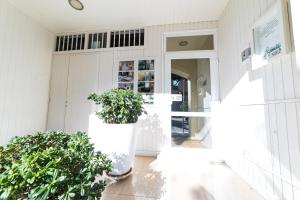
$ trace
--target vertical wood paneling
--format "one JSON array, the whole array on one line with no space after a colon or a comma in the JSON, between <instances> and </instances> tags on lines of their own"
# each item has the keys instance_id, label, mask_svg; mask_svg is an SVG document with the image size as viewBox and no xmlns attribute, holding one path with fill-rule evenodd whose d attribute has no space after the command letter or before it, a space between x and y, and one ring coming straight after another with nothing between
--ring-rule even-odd
<instances>
[{"instance_id":1,"label":"vertical wood paneling","mask_svg":"<svg viewBox=\"0 0 300 200\"><path fill-rule=\"evenodd\" d=\"M297 66L296 58L296 54L294 53L292 53L292 64L293 76L294 80L295 96L298 98L300 98L300 66Z\"/></svg>"},{"instance_id":2,"label":"vertical wood paneling","mask_svg":"<svg viewBox=\"0 0 300 200\"><path fill-rule=\"evenodd\" d=\"M223 121L227 123L223 130L228 138L235 138L234 141L223 141L228 143L223 152L235 152L235 154L231 154L229 164L255 188L261 192L268 199L275 199L275 197L270 197L270 192L280 199L299 199L299 187L298 181L300 170L299 164L300 150L299 142L300 110L299 103L297 110L294 102L299 102L300 90L300 71L296 64L294 52L272 59L270 63L260 69L252 69L251 65L241 63L240 58L240 53L251 41L250 36L251 29L253 25L275 2L275 0L230 0L219 21L219 35L220 83L222 102L221 106L226 110L243 110L244 108L235 108L240 104L239 97L249 93L252 95L246 103L248 108L248 113L256 113L258 117L250 117L246 115L240 115L241 120L230 114L226 115ZM236 155L242 154L250 145L257 150L256 154L261 154L260 156L252 157L245 159ZM257 111L257 103L267 106L264 113L266 122L262 122ZM243 133L243 138L236 136L235 130L240 121L246 121L244 126L238 130ZM257 93L250 91L259 91L263 91L265 102L255 102ZM239 166L233 163L243 163L243 167ZM265 130L261 129L256 128L265 126ZM269 157L273 161L270 165ZM245 25L248 21L248 30ZM291 100L291 104L286 102Z\"/></svg>"},{"instance_id":3,"label":"vertical wood paneling","mask_svg":"<svg viewBox=\"0 0 300 200\"><path fill-rule=\"evenodd\" d=\"M89 116L94 112L96 107L93 102L86 100L90 93L98 91L98 75L99 73L98 54L76 54L74 55L70 55L69 70L68 80L67 97L67 105L65 121L65 131L69 132L73 132L80 131L87 132L89 125Z\"/></svg>"},{"instance_id":4,"label":"vertical wood paneling","mask_svg":"<svg viewBox=\"0 0 300 200\"><path fill-rule=\"evenodd\" d=\"M272 152L272 159L273 161L272 168L271 168L275 175L274 177L274 181L273 185L274 189L274 194L278 196L281 196L282 194L282 182L278 176L282 175L281 174L280 169L279 143L278 138L277 128L276 113L276 107L274 104L270 104L272 105L269 105L269 112L270 126L272 145L273 145Z\"/></svg>"},{"instance_id":5,"label":"vertical wood paneling","mask_svg":"<svg viewBox=\"0 0 300 200\"><path fill-rule=\"evenodd\" d=\"M278 142L279 150L280 170L281 177L284 179L283 184L283 198L286 199L293 199L293 196L292 187L288 184L291 183L291 170L290 161L289 146L289 142L288 140L289 138L287 134L287 129L286 112L285 105L286 104L282 103L276 105L276 111L277 117L276 115L277 121L276 120L277 126Z\"/></svg>"},{"instance_id":6,"label":"vertical wood paneling","mask_svg":"<svg viewBox=\"0 0 300 200\"><path fill-rule=\"evenodd\" d=\"M292 180L293 184L299 187L300 187L300 156L299 152L300 148L299 141L299 131L297 119L298 116L296 104L294 103L289 103L286 105L287 121L287 127L288 131L290 152L291 158L291 162Z\"/></svg>"},{"instance_id":7,"label":"vertical wood paneling","mask_svg":"<svg viewBox=\"0 0 300 200\"><path fill-rule=\"evenodd\" d=\"M265 91L266 93L267 98L265 99L270 100L274 100L275 98L275 92L274 79L273 68L272 64L269 64L265 66L265 75L267 87L266 88L267 90Z\"/></svg>"},{"instance_id":8,"label":"vertical wood paneling","mask_svg":"<svg viewBox=\"0 0 300 200\"><path fill-rule=\"evenodd\" d=\"M265 146L267 154L266 159L266 169L273 169L274 162L273 159L273 151L274 153L273 141L272 136L273 132L271 129L270 113L270 109L268 105L266 105L265 108L265 120L267 145ZM266 178L266 191L267 191L272 194L274 194L274 174L268 173L270 174L265 174ZM273 127L274 125L274 120L272 125ZM275 109L276 108L273 108L273 113Z\"/></svg>"},{"instance_id":9,"label":"vertical wood paneling","mask_svg":"<svg viewBox=\"0 0 300 200\"><path fill-rule=\"evenodd\" d=\"M114 61L113 57L114 55L112 51L108 51L110 52L101 52L99 55L99 78L98 82L99 88L99 92L103 92L113 88L113 73Z\"/></svg>"},{"instance_id":10,"label":"vertical wood paneling","mask_svg":"<svg viewBox=\"0 0 300 200\"><path fill-rule=\"evenodd\" d=\"M67 84L69 68L69 55L54 55L52 61L52 66L53 64L51 76L50 96L50 100L48 109L47 130L64 130L65 122L65 114L67 95Z\"/></svg>"},{"instance_id":11,"label":"vertical wood paneling","mask_svg":"<svg viewBox=\"0 0 300 200\"><path fill-rule=\"evenodd\" d=\"M288 99L294 99L295 97L295 89L294 85L293 78L292 64L291 55L287 55L282 58L282 70L283 76L284 88L285 98Z\"/></svg>"},{"instance_id":12,"label":"vertical wood paneling","mask_svg":"<svg viewBox=\"0 0 300 200\"><path fill-rule=\"evenodd\" d=\"M282 71L281 60L277 58L273 63L273 67L274 83L275 99L278 100L283 100L284 98L283 80Z\"/></svg>"},{"instance_id":13,"label":"vertical wood paneling","mask_svg":"<svg viewBox=\"0 0 300 200\"><path fill-rule=\"evenodd\" d=\"M48 104L49 83L51 64L51 55L53 40L53 35L36 23L34 22L12 6L8 1L0 1L0 98L0 145L5 143L14 136L26 134L35 131L44 131L46 124L46 119Z\"/></svg>"}]
</instances>

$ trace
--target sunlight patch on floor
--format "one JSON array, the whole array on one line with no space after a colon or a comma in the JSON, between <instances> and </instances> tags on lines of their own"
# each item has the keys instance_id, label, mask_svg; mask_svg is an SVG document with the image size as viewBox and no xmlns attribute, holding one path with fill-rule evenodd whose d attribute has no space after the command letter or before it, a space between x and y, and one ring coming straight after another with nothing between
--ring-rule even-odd
<instances>
[{"instance_id":1,"label":"sunlight patch on floor","mask_svg":"<svg viewBox=\"0 0 300 200\"><path fill-rule=\"evenodd\" d=\"M239 177L227 166L221 162L218 156L214 154L212 150L208 149L202 149L180 148L170 148L163 150L157 158L149 157L136 157L133 175L126 179L109 186L105 192L103 200L242 200L262 200L263 198Z\"/></svg>"}]
</instances>

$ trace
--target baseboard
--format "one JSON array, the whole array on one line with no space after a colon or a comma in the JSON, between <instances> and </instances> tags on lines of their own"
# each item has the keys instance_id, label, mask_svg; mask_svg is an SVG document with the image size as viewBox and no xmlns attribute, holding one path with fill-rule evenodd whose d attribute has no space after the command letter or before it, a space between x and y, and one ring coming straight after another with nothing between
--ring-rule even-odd
<instances>
[{"instance_id":1,"label":"baseboard","mask_svg":"<svg viewBox=\"0 0 300 200\"><path fill-rule=\"evenodd\" d=\"M157 151L136 151L136 155L139 156L154 157L155 157L160 153Z\"/></svg>"}]
</instances>

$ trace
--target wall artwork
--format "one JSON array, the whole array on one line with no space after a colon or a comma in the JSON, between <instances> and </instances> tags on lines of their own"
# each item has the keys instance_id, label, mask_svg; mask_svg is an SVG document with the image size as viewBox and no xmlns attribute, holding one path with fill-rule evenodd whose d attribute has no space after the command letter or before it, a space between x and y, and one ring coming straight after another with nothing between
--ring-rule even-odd
<instances>
[{"instance_id":1,"label":"wall artwork","mask_svg":"<svg viewBox=\"0 0 300 200\"><path fill-rule=\"evenodd\" d=\"M119 64L118 81L118 88L125 89L134 89L134 61L120 61Z\"/></svg>"},{"instance_id":2,"label":"wall artwork","mask_svg":"<svg viewBox=\"0 0 300 200\"><path fill-rule=\"evenodd\" d=\"M152 104L154 103L154 91L155 73L154 69L155 65L155 61L153 60L139 60L138 65L138 92L142 93L145 103Z\"/></svg>"},{"instance_id":3,"label":"wall artwork","mask_svg":"<svg viewBox=\"0 0 300 200\"><path fill-rule=\"evenodd\" d=\"M144 102L147 104L152 104L154 103L155 81L155 60L151 59L147 60L148 59L144 59L142 60L120 61L119 63L118 70L117 87L123 89L131 89L136 91L142 94L143 96ZM135 66L135 63L137 63L137 66Z\"/></svg>"},{"instance_id":4,"label":"wall artwork","mask_svg":"<svg viewBox=\"0 0 300 200\"><path fill-rule=\"evenodd\" d=\"M252 64L254 68L260 67L267 64L270 59L274 57L287 52L289 40L288 28L287 7L285 0L278 0L274 6L255 24L252 30L253 40L253 46L254 52L253 50Z\"/></svg>"}]
</instances>

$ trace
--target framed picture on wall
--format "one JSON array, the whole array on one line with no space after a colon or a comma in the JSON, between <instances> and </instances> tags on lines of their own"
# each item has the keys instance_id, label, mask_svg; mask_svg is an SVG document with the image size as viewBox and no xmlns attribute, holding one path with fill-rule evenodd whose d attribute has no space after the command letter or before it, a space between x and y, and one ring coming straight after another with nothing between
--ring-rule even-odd
<instances>
[{"instance_id":1,"label":"framed picture on wall","mask_svg":"<svg viewBox=\"0 0 300 200\"><path fill-rule=\"evenodd\" d=\"M138 76L139 76L138 79L140 81L154 81L154 75L155 77L154 72L155 71L139 71Z\"/></svg>"},{"instance_id":2,"label":"framed picture on wall","mask_svg":"<svg viewBox=\"0 0 300 200\"><path fill-rule=\"evenodd\" d=\"M144 102L148 104L152 104L154 103L154 99L155 81L155 62L152 58L151 60L139 60L138 65L138 92L143 94Z\"/></svg>"},{"instance_id":3,"label":"framed picture on wall","mask_svg":"<svg viewBox=\"0 0 300 200\"><path fill-rule=\"evenodd\" d=\"M153 59L134 59L130 60L119 61L117 76L117 87L123 89L131 89L142 94L145 103L148 104L154 104L155 82L155 60Z\"/></svg>"},{"instance_id":4,"label":"framed picture on wall","mask_svg":"<svg viewBox=\"0 0 300 200\"><path fill-rule=\"evenodd\" d=\"M119 71L122 72L133 72L134 70L134 61L120 61L119 64Z\"/></svg>"},{"instance_id":5,"label":"framed picture on wall","mask_svg":"<svg viewBox=\"0 0 300 200\"><path fill-rule=\"evenodd\" d=\"M139 60L139 63L138 70L154 70L154 60Z\"/></svg>"},{"instance_id":6,"label":"framed picture on wall","mask_svg":"<svg viewBox=\"0 0 300 200\"><path fill-rule=\"evenodd\" d=\"M118 75L119 80L117 81L122 82L133 82L134 80L134 72L119 72L119 77Z\"/></svg>"},{"instance_id":7,"label":"framed picture on wall","mask_svg":"<svg viewBox=\"0 0 300 200\"><path fill-rule=\"evenodd\" d=\"M134 84L132 83L119 83L118 86L118 88L127 89L135 90L134 89Z\"/></svg>"},{"instance_id":8,"label":"framed picture on wall","mask_svg":"<svg viewBox=\"0 0 300 200\"><path fill-rule=\"evenodd\" d=\"M134 90L134 82L135 78L134 65L134 61L121 61L119 62L118 83L118 88L125 89L130 89Z\"/></svg>"},{"instance_id":9,"label":"framed picture on wall","mask_svg":"<svg viewBox=\"0 0 300 200\"><path fill-rule=\"evenodd\" d=\"M288 12L287 4L285 0L277 0L275 4L254 24L252 31L252 41L253 39L252 46L253 46L252 65L253 68L257 68L267 64L269 60L275 57L288 52L290 47L289 27L288 16L287 10Z\"/></svg>"}]
</instances>

